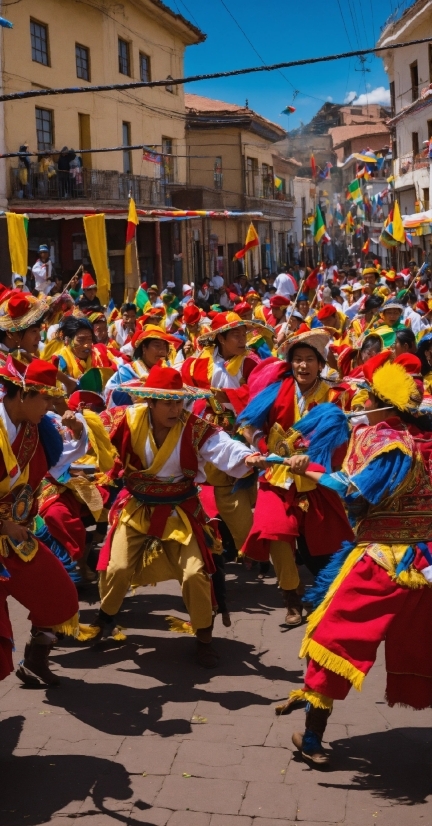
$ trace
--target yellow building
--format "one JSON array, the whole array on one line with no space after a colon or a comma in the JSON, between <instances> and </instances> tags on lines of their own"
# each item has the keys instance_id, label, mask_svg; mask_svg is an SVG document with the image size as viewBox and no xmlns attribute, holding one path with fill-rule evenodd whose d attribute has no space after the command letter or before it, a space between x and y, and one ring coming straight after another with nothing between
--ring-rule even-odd
<instances>
[{"instance_id":1,"label":"yellow building","mask_svg":"<svg viewBox=\"0 0 432 826\"><path fill-rule=\"evenodd\" d=\"M23 0L6 8L14 29L0 29L2 41L1 93L56 87L102 85L167 78L167 85L162 87L45 97L6 102L0 120L0 152L16 152L27 143L29 152L39 155L3 161L0 176L0 199L3 206L25 206L30 216L30 249L34 254L39 243L50 242L54 250L57 268L67 275L86 257L81 219L56 221L45 219L47 207L60 215L64 210L127 206L128 193L132 192L139 207L170 205L171 185L186 182L184 95L182 86L170 85L169 79L184 76L184 47L202 42L206 36L182 16L173 12L159 0L124 0L120 3L97 0ZM145 145L164 155L161 164L150 152L144 159L142 149L81 155L83 165L72 174L56 169L62 147L77 150L122 146ZM153 225L144 224L139 227L140 264L143 275L153 280L157 242ZM124 220L107 222L113 284L122 279L121 253L124 248ZM171 226L156 224L162 233L163 275L171 278L178 233Z\"/></svg>"},{"instance_id":2,"label":"yellow building","mask_svg":"<svg viewBox=\"0 0 432 826\"><path fill-rule=\"evenodd\" d=\"M296 160L283 157L273 145L287 136L285 130L280 126L266 119L249 108L186 93L185 100L187 115L186 129L187 159L187 188L178 187L172 195L175 206L196 209L225 209L240 212L263 212L263 217L254 220L260 239L260 247L253 256L248 256L249 275L257 274L266 268L271 272L291 263L291 233L294 217L293 179L300 165ZM229 282L238 272L239 264L232 261L235 252L243 247L250 218L231 220L205 219L188 223L186 227L188 269L193 280L200 280L203 276L212 277L217 271Z\"/></svg>"}]
</instances>

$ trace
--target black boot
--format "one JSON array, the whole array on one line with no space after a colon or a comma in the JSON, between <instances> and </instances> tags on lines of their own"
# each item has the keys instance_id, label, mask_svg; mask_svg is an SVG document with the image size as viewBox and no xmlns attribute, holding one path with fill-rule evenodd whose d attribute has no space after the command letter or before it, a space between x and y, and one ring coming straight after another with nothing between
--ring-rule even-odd
<instances>
[{"instance_id":1,"label":"black boot","mask_svg":"<svg viewBox=\"0 0 432 826\"><path fill-rule=\"evenodd\" d=\"M291 627L295 627L302 624L302 604L300 596L298 594L296 589L290 590L283 590L284 601L287 610L286 611L285 624Z\"/></svg>"},{"instance_id":2,"label":"black boot","mask_svg":"<svg viewBox=\"0 0 432 826\"><path fill-rule=\"evenodd\" d=\"M100 629L100 635L99 639L105 639L114 635L118 630L116 622L117 618L117 615L112 616L107 614L100 608L96 619L92 626L99 627Z\"/></svg>"},{"instance_id":3,"label":"black boot","mask_svg":"<svg viewBox=\"0 0 432 826\"><path fill-rule=\"evenodd\" d=\"M329 763L329 758L322 746L322 738L324 734L329 716L331 712L329 709L317 708L308 703L306 711L306 725L304 734L294 733L292 737L293 744L299 749L303 758L308 762L312 763L317 766L327 766Z\"/></svg>"},{"instance_id":4,"label":"black boot","mask_svg":"<svg viewBox=\"0 0 432 826\"><path fill-rule=\"evenodd\" d=\"M28 687L38 687L41 683L52 686L59 685L60 681L58 677L51 672L49 666L49 655L52 648L57 641L57 637L51 631L45 630L32 629L30 640L25 647L24 658L21 662L16 672L17 677Z\"/></svg>"},{"instance_id":5,"label":"black boot","mask_svg":"<svg viewBox=\"0 0 432 826\"><path fill-rule=\"evenodd\" d=\"M218 663L219 656L212 646L212 636L213 624L206 629L199 629L196 631L197 645L197 660L198 664L205 668L215 668Z\"/></svg>"}]
</instances>

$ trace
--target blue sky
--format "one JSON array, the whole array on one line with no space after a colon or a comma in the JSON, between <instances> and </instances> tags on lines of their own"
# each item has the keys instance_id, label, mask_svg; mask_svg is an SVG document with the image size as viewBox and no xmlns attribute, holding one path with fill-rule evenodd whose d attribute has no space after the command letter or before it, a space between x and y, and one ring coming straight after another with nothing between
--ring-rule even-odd
<instances>
[{"instance_id":1,"label":"blue sky","mask_svg":"<svg viewBox=\"0 0 432 826\"><path fill-rule=\"evenodd\" d=\"M410 4L409 0L383 0L378 4L373 0L329 0L325 3L319 0L215 0L164 0L174 11L179 12L196 24L207 34L207 42L186 49L185 74L208 73L258 65L262 62L226 10L224 3L234 16L265 63L274 63L373 47L386 20L399 8L399 13ZM365 102L366 93L370 102L385 103L388 99L388 83L381 59L370 56L364 66L363 73L358 59L349 59L275 72L195 83L186 88L190 92L244 105L246 98L251 108L288 129L292 129L309 120L326 100L342 103L351 97L362 95L359 102ZM287 104L295 106L297 111L288 117L280 114Z\"/></svg>"}]
</instances>

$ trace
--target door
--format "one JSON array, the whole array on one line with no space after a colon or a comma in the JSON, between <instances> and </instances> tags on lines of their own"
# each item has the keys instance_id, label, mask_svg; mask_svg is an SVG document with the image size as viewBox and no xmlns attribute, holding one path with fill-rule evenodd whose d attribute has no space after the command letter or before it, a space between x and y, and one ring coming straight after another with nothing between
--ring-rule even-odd
<instances>
[{"instance_id":1,"label":"door","mask_svg":"<svg viewBox=\"0 0 432 826\"><path fill-rule=\"evenodd\" d=\"M78 114L79 122L79 133L80 149L91 149L91 143L90 120L90 115L80 113ZM92 158L91 153L86 153L82 155L83 168L90 169L92 168Z\"/></svg>"}]
</instances>

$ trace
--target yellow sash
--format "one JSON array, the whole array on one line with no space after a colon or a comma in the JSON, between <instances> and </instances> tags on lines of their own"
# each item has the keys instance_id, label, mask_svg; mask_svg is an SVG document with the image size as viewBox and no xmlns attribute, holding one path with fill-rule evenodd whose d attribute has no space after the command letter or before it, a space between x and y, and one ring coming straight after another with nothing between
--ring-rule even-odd
<instances>
[{"instance_id":1,"label":"yellow sash","mask_svg":"<svg viewBox=\"0 0 432 826\"><path fill-rule=\"evenodd\" d=\"M58 351L57 355L62 356L66 363L67 367L67 375L75 379L79 379L84 373L92 367L92 359L91 355L84 361L76 357L68 345L63 345L61 349Z\"/></svg>"}]
</instances>

